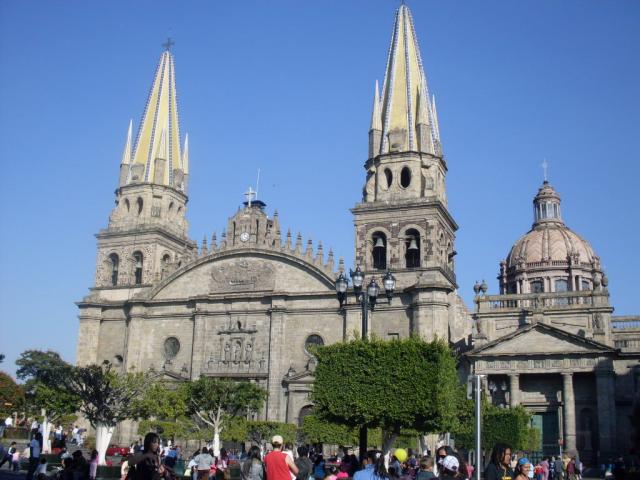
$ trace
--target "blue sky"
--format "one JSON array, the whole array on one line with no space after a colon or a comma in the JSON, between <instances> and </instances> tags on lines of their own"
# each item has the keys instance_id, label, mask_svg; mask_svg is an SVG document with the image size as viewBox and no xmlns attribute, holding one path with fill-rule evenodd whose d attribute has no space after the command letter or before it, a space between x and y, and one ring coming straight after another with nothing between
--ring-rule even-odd
<instances>
[{"instance_id":1,"label":"blue sky","mask_svg":"<svg viewBox=\"0 0 640 480\"><path fill-rule=\"evenodd\" d=\"M0 190L0 351L8 354L4 367L12 372L14 359L26 348L53 348L73 362L77 335L76 305L93 283L96 253L94 234L108 222L128 120L138 124L165 37L174 37L181 130L189 133L191 166L189 217L191 237L198 240L222 230L261 168L260 198L279 212L282 225L331 247L351 265L354 235L349 209L360 199L374 81L382 79L396 4L391 0L258 1L20 2L0 2L0 155L3 181ZM449 169L447 183L450 210L460 226L456 243L459 290L471 307L473 282L485 278L496 293L498 265L516 239L531 227L531 199L542 180L541 160L548 158L550 179L563 198L563 216L568 225L591 242L608 272L612 302L618 314L639 314L637 289L640 160L637 145L640 129L640 2L632 0L453 1L415 0L407 2L413 13L429 84L437 99L441 135Z\"/></svg>"}]
</instances>

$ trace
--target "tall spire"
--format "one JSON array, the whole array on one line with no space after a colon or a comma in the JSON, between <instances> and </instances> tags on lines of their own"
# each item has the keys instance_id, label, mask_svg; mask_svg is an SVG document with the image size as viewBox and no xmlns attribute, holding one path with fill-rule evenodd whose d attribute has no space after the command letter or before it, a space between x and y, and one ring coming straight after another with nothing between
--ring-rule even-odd
<instances>
[{"instance_id":1,"label":"tall spire","mask_svg":"<svg viewBox=\"0 0 640 480\"><path fill-rule=\"evenodd\" d=\"M374 155L392 152L419 151L439 155L437 121L431 102L416 35L411 14L407 6L403 4L397 9L380 104L374 106L373 116L378 108L382 129L382 137L379 149ZM423 125L424 133L419 132L418 125ZM428 141L421 141L421 136Z\"/></svg>"},{"instance_id":2,"label":"tall spire","mask_svg":"<svg viewBox=\"0 0 640 480\"><path fill-rule=\"evenodd\" d=\"M129 173L130 166L132 153L132 120L130 120L125 145L121 159L120 170L119 185L122 186L126 184Z\"/></svg>"},{"instance_id":3,"label":"tall spire","mask_svg":"<svg viewBox=\"0 0 640 480\"><path fill-rule=\"evenodd\" d=\"M165 44L166 49L161 55L138 132L132 159L130 181L151 182L183 189L182 181L178 182L176 178L182 179L182 174L175 175L183 170L183 159L180 149L180 138L175 77L174 57L168 49L170 45ZM161 164L155 162L155 158L162 158L167 163ZM162 172L155 171L158 164L164 167ZM166 144L162 145L163 136Z\"/></svg>"},{"instance_id":4,"label":"tall spire","mask_svg":"<svg viewBox=\"0 0 640 480\"><path fill-rule=\"evenodd\" d=\"M129 123L125 146L124 149L121 161L121 165L129 165L131 161L131 157L132 153L131 151L132 147L132 120L131 118Z\"/></svg>"}]
</instances>

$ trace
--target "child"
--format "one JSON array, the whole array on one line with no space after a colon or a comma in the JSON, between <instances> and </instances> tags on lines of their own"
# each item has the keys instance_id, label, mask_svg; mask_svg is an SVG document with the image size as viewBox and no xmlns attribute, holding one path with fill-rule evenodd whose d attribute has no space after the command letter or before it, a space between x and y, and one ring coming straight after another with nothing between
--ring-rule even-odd
<instances>
[{"instance_id":1,"label":"child","mask_svg":"<svg viewBox=\"0 0 640 480\"><path fill-rule=\"evenodd\" d=\"M11 462L12 468L14 472L18 472L20 468L20 453L18 449L16 448L13 453L12 456Z\"/></svg>"},{"instance_id":2,"label":"child","mask_svg":"<svg viewBox=\"0 0 640 480\"><path fill-rule=\"evenodd\" d=\"M89 479L91 480L95 480L97 475L98 459L98 451L94 449L91 454L91 457L89 467Z\"/></svg>"}]
</instances>

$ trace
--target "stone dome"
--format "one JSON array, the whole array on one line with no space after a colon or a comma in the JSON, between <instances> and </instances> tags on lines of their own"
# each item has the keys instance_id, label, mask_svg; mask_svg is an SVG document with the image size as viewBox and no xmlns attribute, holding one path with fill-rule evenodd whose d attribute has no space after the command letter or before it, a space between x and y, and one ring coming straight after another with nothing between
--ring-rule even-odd
<instances>
[{"instance_id":1,"label":"stone dome","mask_svg":"<svg viewBox=\"0 0 640 480\"><path fill-rule=\"evenodd\" d=\"M534 222L531 230L515 242L502 264L499 279L502 293L521 293L567 291L593 289L593 279L601 273L600 260L588 242L565 225L562 219L560 207L560 196L546 180L538 191L533 201L534 209Z\"/></svg>"}]
</instances>

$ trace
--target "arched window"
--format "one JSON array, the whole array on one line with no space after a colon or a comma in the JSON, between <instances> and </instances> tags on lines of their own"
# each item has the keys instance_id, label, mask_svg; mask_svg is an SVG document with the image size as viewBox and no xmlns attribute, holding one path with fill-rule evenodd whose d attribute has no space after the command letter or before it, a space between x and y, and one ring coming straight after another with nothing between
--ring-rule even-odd
<instances>
[{"instance_id":1,"label":"arched window","mask_svg":"<svg viewBox=\"0 0 640 480\"><path fill-rule=\"evenodd\" d=\"M143 265L143 256L141 252L137 251L133 253L134 265L134 269L135 285L142 285Z\"/></svg>"},{"instance_id":2,"label":"arched window","mask_svg":"<svg viewBox=\"0 0 640 480\"><path fill-rule=\"evenodd\" d=\"M412 175L411 170L410 168L405 166L401 171L400 179L400 183L403 188L407 188L410 184Z\"/></svg>"},{"instance_id":3,"label":"arched window","mask_svg":"<svg viewBox=\"0 0 640 480\"><path fill-rule=\"evenodd\" d=\"M305 341L305 352L309 354L314 355L316 348L324 345L324 340L320 336L316 334L311 334L313 335L309 335Z\"/></svg>"},{"instance_id":4,"label":"arched window","mask_svg":"<svg viewBox=\"0 0 640 480\"><path fill-rule=\"evenodd\" d=\"M386 188L384 189L387 189L391 187L393 179L393 175L391 170L388 168L387 167L384 171L385 178L385 182Z\"/></svg>"},{"instance_id":5,"label":"arched window","mask_svg":"<svg viewBox=\"0 0 640 480\"><path fill-rule=\"evenodd\" d=\"M418 231L414 229L410 229L406 231L405 244L405 260L406 268L420 268L421 246L420 235Z\"/></svg>"},{"instance_id":6,"label":"arched window","mask_svg":"<svg viewBox=\"0 0 640 480\"><path fill-rule=\"evenodd\" d=\"M118 282L119 259L118 255L114 253L113 253L109 255L110 266L111 268L111 284L112 286L116 286Z\"/></svg>"},{"instance_id":7,"label":"arched window","mask_svg":"<svg viewBox=\"0 0 640 480\"><path fill-rule=\"evenodd\" d=\"M449 268L453 270L453 258L455 254L453 250L452 244L451 241L448 241L447 246L447 264Z\"/></svg>"},{"instance_id":8,"label":"arched window","mask_svg":"<svg viewBox=\"0 0 640 480\"><path fill-rule=\"evenodd\" d=\"M143 201L141 197L138 197L137 202L137 213L139 216L142 212L143 208Z\"/></svg>"},{"instance_id":9,"label":"arched window","mask_svg":"<svg viewBox=\"0 0 640 480\"><path fill-rule=\"evenodd\" d=\"M374 269L383 270L387 268L387 239L385 234L381 232L375 232L372 236L372 251L373 267Z\"/></svg>"},{"instance_id":10,"label":"arched window","mask_svg":"<svg viewBox=\"0 0 640 480\"><path fill-rule=\"evenodd\" d=\"M539 280L532 280L529 285L530 285L530 293L543 293L544 291L544 285L542 280L538 279Z\"/></svg>"},{"instance_id":11,"label":"arched window","mask_svg":"<svg viewBox=\"0 0 640 480\"><path fill-rule=\"evenodd\" d=\"M165 277L168 273L170 268L171 258L169 254L165 254L162 258L161 267L161 278L165 278Z\"/></svg>"},{"instance_id":12,"label":"arched window","mask_svg":"<svg viewBox=\"0 0 640 480\"><path fill-rule=\"evenodd\" d=\"M554 286L555 292L562 293L569 291L569 283L568 279L555 279ZM567 305L569 300L566 296L565 297L557 298L555 303L558 305Z\"/></svg>"},{"instance_id":13,"label":"arched window","mask_svg":"<svg viewBox=\"0 0 640 480\"><path fill-rule=\"evenodd\" d=\"M307 406L303 407L300 411L298 418L298 426L302 428L303 422L305 417L313 413L313 408L312 404Z\"/></svg>"},{"instance_id":14,"label":"arched window","mask_svg":"<svg viewBox=\"0 0 640 480\"><path fill-rule=\"evenodd\" d=\"M125 205L127 213L130 211L130 204L129 199L125 199Z\"/></svg>"},{"instance_id":15,"label":"arched window","mask_svg":"<svg viewBox=\"0 0 640 480\"><path fill-rule=\"evenodd\" d=\"M589 280L582 279L581 282L581 290L585 291L587 290L591 290L591 288Z\"/></svg>"}]
</instances>

